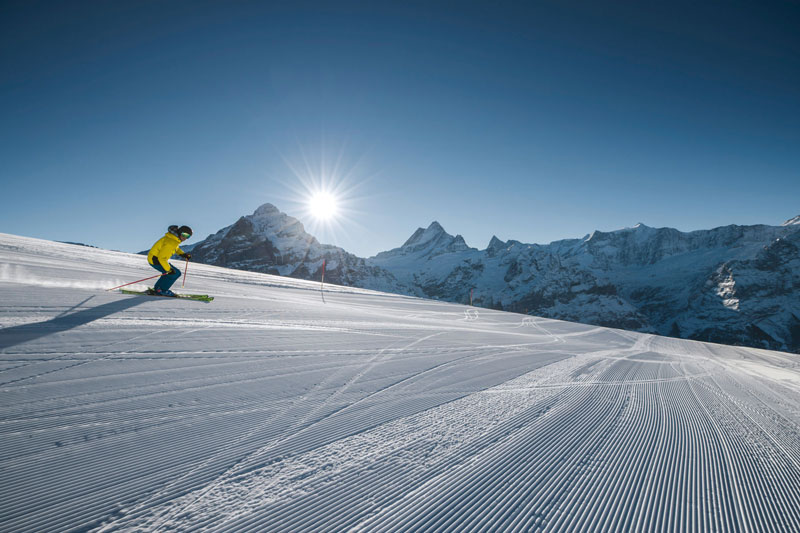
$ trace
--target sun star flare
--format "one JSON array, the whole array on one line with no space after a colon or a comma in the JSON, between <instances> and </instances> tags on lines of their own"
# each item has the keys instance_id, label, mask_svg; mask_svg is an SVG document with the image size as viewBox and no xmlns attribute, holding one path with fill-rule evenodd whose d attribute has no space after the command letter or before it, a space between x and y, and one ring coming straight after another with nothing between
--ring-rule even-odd
<instances>
[{"instance_id":1,"label":"sun star flare","mask_svg":"<svg viewBox=\"0 0 800 533\"><path fill-rule=\"evenodd\" d=\"M314 217L320 220L328 220L336 217L338 213L338 200L332 193L321 191L313 194L309 200L309 210Z\"/></svg>"}]
</instances>

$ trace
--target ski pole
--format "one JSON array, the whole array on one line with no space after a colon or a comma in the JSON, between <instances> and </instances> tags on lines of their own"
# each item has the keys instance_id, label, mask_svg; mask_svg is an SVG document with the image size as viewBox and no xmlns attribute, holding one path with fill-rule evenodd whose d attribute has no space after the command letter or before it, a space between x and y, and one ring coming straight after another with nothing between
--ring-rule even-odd
<instances>
[{"instance_id":1,"label":"ski pole","mask_svg":"<svg viewBox=\"0 0 800 533\"><path fill-rule=\"evenodd\" d=\"M107 289L107 291L109 291L113 290L133 284L148 280L165 275L166 274L159 274L154 276L153 276L139 280L124 284L113 288Z\"/></svg>"},{"instance_id":2,"label":"ski pole","mask_svg":"<svg viewBox=\"0 0 800 533\"><path fill-rule=\"evenodd\" d=\"M186 277L188 273L188 268L189 260L190 259L186 258L186 263L185 267L183 280L182 284L182 288L186 286L185 285Z\"/></svg>"}]
</instances>

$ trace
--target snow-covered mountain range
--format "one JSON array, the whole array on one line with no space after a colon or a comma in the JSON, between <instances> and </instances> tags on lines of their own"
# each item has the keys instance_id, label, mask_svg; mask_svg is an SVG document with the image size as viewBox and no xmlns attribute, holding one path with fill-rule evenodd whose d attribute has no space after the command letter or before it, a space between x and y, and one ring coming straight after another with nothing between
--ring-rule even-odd
<instances>
[{"instance_id":1,"label":"snow-covered mountain range","mask_svg":"<svg viewBox=\"0 0 800 533\"><path fill-rule=\"evenodd\" d=\"M340 284L458 302L503 309L547 317L693 339L800 352L800 215L779 226L758 225L748 226L734 225L685 233L671 228L652 228L642 224L612 232L594 232L582 238L557 241L544 246L511 240L504 242L494 236L484 251L469 247L460 235L452 236L437 222L417 230L401 247L362 259L338 247L321 244L305 231L301 223L268 203L194 246L195 259L211 264L306 279L320 279L322 260L327 259L326 280Z\"/></svg>"}]
</instances>

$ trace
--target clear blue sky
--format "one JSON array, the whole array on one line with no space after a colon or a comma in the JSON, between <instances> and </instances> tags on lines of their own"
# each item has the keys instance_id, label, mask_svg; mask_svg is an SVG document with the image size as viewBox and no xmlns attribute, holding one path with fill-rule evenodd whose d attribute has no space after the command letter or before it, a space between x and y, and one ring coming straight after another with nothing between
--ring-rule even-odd
<instances>
[{"instance_id":1,"label":"clear blue sky","mask_svg":"<svg viewBox=\"0 0 800 533\"><path fill-rule=\"evenodd\" d=\"M558 2L67 2L5 1L0 10L0 231L130 251L146 249L172 223L192 225L197 241L268 201L302 220L319 239L365 257L400 245L417 228L437 219L450 234L461 233L469 245L484 249L492 236L539 243L642 223L691 230L730 224L779 223L800 213L800 6L795 2ZM302 179L336 183L347 215L333 228L320 227L303 215Z\"/></svg>"}]
</instances>

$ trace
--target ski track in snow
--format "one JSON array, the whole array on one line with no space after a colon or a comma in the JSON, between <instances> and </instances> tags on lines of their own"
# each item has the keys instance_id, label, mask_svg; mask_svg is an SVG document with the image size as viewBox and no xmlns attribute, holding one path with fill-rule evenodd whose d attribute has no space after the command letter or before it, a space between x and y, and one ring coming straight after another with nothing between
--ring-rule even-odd
<instances>
[{"instance_id":1,"label":"ski track in snow","mask_svg":"<svg viewBox=\"0 0 800 533\"><path fill-rule=\"evenodd\" d=\"M686 341L327 285L322 300L321 284L193 264L185 291L216 295L213 304L122 295L101 290L149 274L144 257L0 234L0 530L5 532L220 531L240 532L363 531L800 531L800 363L791 354Z\"/></svg>"}]
</instances>

